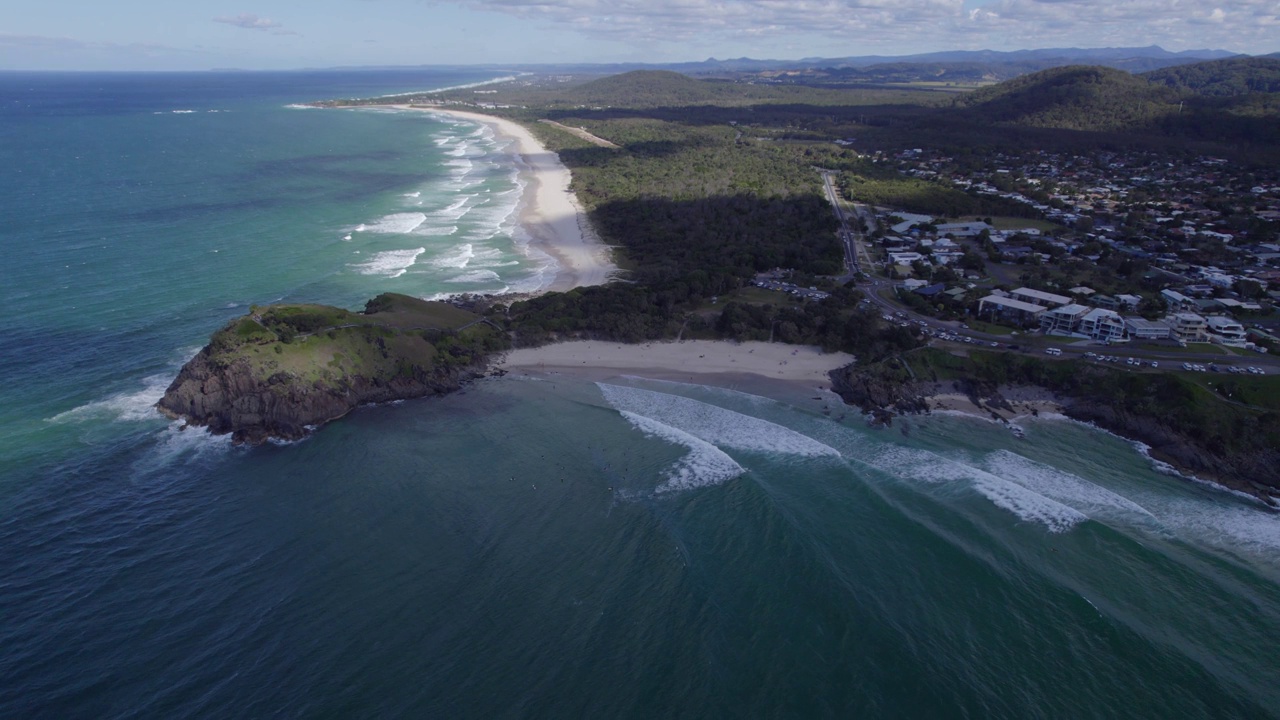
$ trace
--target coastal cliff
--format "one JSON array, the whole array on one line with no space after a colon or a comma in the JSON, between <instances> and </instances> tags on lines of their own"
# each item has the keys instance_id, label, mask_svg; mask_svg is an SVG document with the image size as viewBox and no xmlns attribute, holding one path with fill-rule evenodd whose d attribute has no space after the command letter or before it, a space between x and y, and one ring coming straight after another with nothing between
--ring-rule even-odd
<instances>
[{"instance_id":1,"label":"coastal cliff","mask_svg":"<svg viewBox=\"0 0 1280 720\"><path fill-rule=\"evenodd\" d=\"M1280 411L1241 400L1264 401L1275 398L1269 387L1259 387L1253 398L1237 383L1229 390L1237 400L1225 398L1201 385L1172 373L1140 373L1103 367L1076 360L1049 361L1025 355L975 352L962 356L927 348L878 363L841 368L831 373L832 387L846 402L870 413L876 422L890 424L895 414L928 413L933 399L949 388L968 397L974 404L1000 418L999 411L1012 409L1008 399L1011 392L1032 389L1053 397L1065 415L1148 446L1151 457L1184 472L1254 496L1273 506L1280 497Z\"/></svg>"},{"instance_id":2,"label":"coastal cliff","mask_svg":"<svg viewBox=\"0 0 1280 720\"><path fill-rule=\"evenodd\" d=\"M180 372L156 406L164 415L222 434L231 433L235 442L258 444L270 439L294 440L306 436L312 429L361 405L451 392L470 379L484 374L489 353L506 348L506 337L473 314L443 303L432 303L401 295L385 294L369 301L363 314L321 305L280 305L254 309L217 331L208 343Z\"/></svg>"}]
</instances>

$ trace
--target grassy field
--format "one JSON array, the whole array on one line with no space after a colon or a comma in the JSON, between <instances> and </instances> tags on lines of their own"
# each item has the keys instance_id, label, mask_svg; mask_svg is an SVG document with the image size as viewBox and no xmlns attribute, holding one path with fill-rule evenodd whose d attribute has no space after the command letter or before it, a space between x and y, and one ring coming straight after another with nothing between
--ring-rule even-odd
<instances>
[{"instance_id":1,"label":"grassy field","mask_svg":"<svg viewBox=\"0 0 1280 720\"><path fill-rule=\"evenodd\" d=\"M1182 354L1206 355L1210 356L1219 355L1228 355L1232 354L1221 346L1204 343L1190 343L1185 348L1172 345L1153 343L1129 344L1133 350L1144 350L1160 352L1176 352Z\"/></svg>"},{"instance_id":2,"label":"grassy field","mask_svg":"<svg viewBox=\"0 0 1280 720\"><path fill-rule=\"evenodd\" d=\"M1256 408L1280 412L1280 375L1245 375L1226 373L1211 373L1181 372L1177 374L1187 381L1202 387L1220 397Z\"/></svg>"},{"instance_id":3,"label":"grassy field","mask_svg":"<svg viewBox=\"0 0 1280 720\"><path fill-rule=\"evenodd\" d=\"M972 330L979 332L997 335L1010 335L1016 329L1008 327L977 320L969 320L968 324Z\"/></svg>"}]
</instances>

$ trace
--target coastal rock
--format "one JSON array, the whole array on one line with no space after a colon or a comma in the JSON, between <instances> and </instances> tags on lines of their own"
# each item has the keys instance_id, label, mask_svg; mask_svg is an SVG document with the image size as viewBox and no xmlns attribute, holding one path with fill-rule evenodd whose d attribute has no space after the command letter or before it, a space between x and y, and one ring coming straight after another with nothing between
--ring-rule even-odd
<instances>
[{"instance_id":1,"label":"coastal rock","mask_svg":"<svg viewBox=\"0 0 1280 720\"><path fill-rule=\"evenodd\" d=\"M185 420L188 424L206 427L215 434L231 433L236 443L259 444L269 439L296 440L306 436L312 428L341 417L361 405L448 393L459 388L468 380L483 374L483 365L442 373L414 373L406 377L385 378L357 376L346 377L336 386L299 382L289 376L278 373L262 380L247 361L237 361L224 365L212 361L212 350L207 347L185 365L156 406L167 417Z\"/></svg>"},{"instance_id":2,"label":"coastal rock","mask_svg":"<svg viewBox=\"0 0 1280 720\"><path fill-rule=\"evenodd\" d=\"M166 416L209 429L213 434L231 434L236 443L259 444L269 439L296 440L306 436L312 429L364 405L447 393L459 389L467 380L484 375L489 352L505 348L505 336L472 313L435 303L389 294L371 300L363 314L322 306L280 306L258 309L220 329L194 358L187 362L155 407Z\"/></svg>"}]
</instances>

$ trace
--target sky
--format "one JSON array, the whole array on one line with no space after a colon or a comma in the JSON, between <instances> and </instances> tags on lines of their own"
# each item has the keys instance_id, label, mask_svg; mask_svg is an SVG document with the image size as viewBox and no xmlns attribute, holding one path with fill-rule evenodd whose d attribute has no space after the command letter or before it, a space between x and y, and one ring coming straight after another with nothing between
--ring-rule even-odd
<instances>
[{"instance_id":1,"label":"sky","mask_svg":"<svg viewBox=\"0 0 1280 720\"><path fill-rule=\"evenodd\" d=\"M0 70L125 70L282 69L375 65L397 65L670 62L744 57L778 59L904 54L957 49L1011 50L1050 47L1126 47L1159 45L1168 50L1221 49L1257 55L1280 51L1280 0L459 0L112 0L106 3L83 0L0 0Z\"/></svg>"}]
</instances>

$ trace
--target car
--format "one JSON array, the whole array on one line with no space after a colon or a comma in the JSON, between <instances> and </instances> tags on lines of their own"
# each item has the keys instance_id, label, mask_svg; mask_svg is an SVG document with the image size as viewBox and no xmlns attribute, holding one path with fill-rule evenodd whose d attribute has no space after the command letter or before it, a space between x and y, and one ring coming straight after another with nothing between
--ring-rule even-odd
<instances>
[{"instance_id":1,"label":"car","mask_svg":"<svg viewBox=\"0 0 1280 720\"><path fill-rule=\"evenodd\" d=\"M1159 362L1154 360L1150 362L1150 367L1154 369L1159 367Z\"/></svg>"},{"instance_id":2,"label":"car","mask_svg":"<svg viewBox=\"0 0 1280 720\"><path fill-rule=\"evenodd\" d=\"M992 341L989 346L994 348L999 347L999 343L994 341Z\"/></svg>"},{"instance_id":3,"label":"car","mask_svg":"<svg viewBox=\"0 0 1280 720\"><path fill-rule=\"evenodd\" d=\"M1191 363L1185 362L1181 364L1184 370L1190 371L1194 371L1194 367Z\"/></svg>"}]
</instances>

